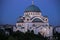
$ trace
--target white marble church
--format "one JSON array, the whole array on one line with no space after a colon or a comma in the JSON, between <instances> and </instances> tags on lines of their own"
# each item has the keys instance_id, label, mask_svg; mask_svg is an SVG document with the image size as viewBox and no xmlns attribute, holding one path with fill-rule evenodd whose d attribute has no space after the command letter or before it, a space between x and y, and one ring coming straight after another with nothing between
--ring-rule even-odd
<instances>
[{"instance_id":1,"label":"white marble church","mask_svg":"<svg viewBox=\"0 0 60 40\"><path fill-rule=\"evenodd\" d=\"M42 12L41 11L37 6L33 4L33 3L32 1L32 5L29 6L25 9L24 14L23 16L19 16L18 21L17 19L16 27L14 27L14 31L17 31L18 30L25 33L26 32L29 30L31 30L29 31L33 30L35 34L38 34L38 32L42 34L41 35L45 36L49 37L47 36L52 36L52 32L53 28L49 26L48 17L46 16L42 16Z\"/></svg>"}]
</instances>

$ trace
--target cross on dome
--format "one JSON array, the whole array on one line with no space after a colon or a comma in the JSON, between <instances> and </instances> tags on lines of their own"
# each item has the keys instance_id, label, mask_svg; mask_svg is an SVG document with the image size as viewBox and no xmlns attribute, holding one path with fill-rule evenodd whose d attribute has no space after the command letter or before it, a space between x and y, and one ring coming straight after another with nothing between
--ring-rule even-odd
<instances>
[{"instance_id":1,"label":"cross on dome","mask_svg":"<svg viewBox=\"0 0 60 40\"><path fill-rule=\"evenodd\" d=\"M32 6L34 4L34 0L32 0Z\"/></svg>"}]
</instances>

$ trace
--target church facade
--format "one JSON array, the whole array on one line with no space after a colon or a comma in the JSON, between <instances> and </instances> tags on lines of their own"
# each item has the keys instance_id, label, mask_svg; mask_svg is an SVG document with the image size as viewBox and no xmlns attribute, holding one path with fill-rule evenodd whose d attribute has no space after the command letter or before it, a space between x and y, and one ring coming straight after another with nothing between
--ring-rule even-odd
<instances>
[{"instance_id":1,"label":"church facade","mask_svg":"<svg viewBox=\"0 0 60 40\"><path fill-rule=\"evenodd\" d=\"M42 16L42 12L41 11L37 6L32 4L32 5L29 6L25 9L24 14L23 16L19 16L19 17L16 24L16 29L14 26L14 31L17 31L18 30L25 33L26 32L29 30L32 31L33 30L35 34L41 33L41 35L46 36L52 36L52 32L53 28L49 26L48 17L46 16Z\"/></svg>"}]
</instances>

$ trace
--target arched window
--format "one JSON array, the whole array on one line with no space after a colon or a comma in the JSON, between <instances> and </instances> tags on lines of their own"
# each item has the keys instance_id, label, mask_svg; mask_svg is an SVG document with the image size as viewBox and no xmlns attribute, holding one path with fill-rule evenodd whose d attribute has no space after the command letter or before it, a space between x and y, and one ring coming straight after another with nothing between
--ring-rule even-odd
<instances>
[{"instance_id":1,"label":"arched window","mask_svg":"<svg viewBox=\"0 0 60 40\"><path fill-rule=\"evenodd\" d=\"M29 19L26 20L29 21Z\"/></svg>"},{"instance_id":2,"label":"arched window","mask_svg":"<svg viewBox=\"0 0 60 40\"><path fill-rule=\"evenodd\" d=\"M31 26L36 27L36 25L34 24Z\"/></svg>"},{"instance_id":3,"label":"arched window","mask_svg":"<svg viewBox=\"0 0 60 40\"><path fill-rule=\"evenodd\" d=\"M36 18L31 22L42 22L43 24L43 21L41 19L37 18Z\"/></svg>"},{"instance_id":4,"label":"arched window","mask_svg":"<svg viewBox=\"0 0 60 40\"><path fill-rule=\"evenodd\" d=\"M46 20L47 22L47 19Z\"/></svg>"},{"instance_id":5,"label":"arched window","mask_svg":"<svg viewBox=\"0 0 60 40\"><path fill-rule=\"evenodd\" d=\"M18 27L21 27L21 25L18 25Z\"/></svg>"}]
</instances>

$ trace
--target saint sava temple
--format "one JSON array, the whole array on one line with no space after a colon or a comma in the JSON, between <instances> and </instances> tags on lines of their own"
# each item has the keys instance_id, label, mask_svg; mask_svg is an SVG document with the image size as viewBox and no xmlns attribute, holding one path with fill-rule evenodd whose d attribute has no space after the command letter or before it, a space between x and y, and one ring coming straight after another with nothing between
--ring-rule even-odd
<instances>
[{"instance_id":1,"label":"saint sava temple","mask_svg":"<svg viewBox=\"0 0 60 40\"><path fill-rule=\"evenodd\" d=\"M19 16L19 17L16 23L16 27L12 28L14 29L12 30L16 32L18 30L24 33L28 31L28 30L32 31L33 30L35 34L38 34L39 33L44 36L48 37L49 36L53 36L53 30L52 32L53 28L52 26L49 26L48 17L46 16L42 16L42 13L40 9L39 8L38 6L37 8L36 4L35 6L32 0L32 5L30 5L25 9L24 14L23 16Z\"/></svg>"}]
</instances>

